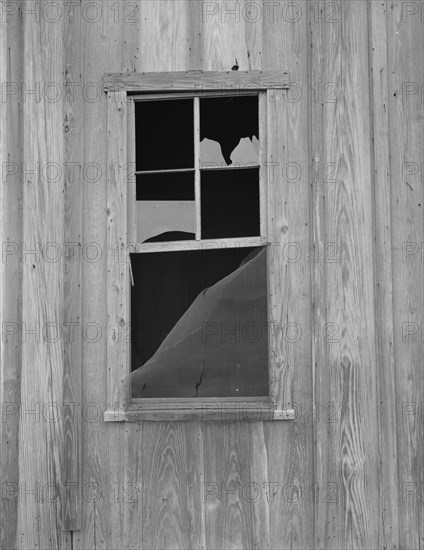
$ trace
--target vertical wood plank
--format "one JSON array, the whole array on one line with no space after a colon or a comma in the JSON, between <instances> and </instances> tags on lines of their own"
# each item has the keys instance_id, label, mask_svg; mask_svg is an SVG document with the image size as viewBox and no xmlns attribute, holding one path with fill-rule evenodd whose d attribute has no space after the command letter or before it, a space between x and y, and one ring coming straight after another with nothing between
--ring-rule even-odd
<instances>
[{"instance_id":1,"label":"vertical wood plank","mask_svg":"<svg viewBox=\"0 0 424 550\"><path fill-rule=\"evenodd\" d=\"M288 320L292 318L293 313L290 306L290 296L296 295L296 279L289 270L289 263L284 260L284 226L288 229L288 225L292 220L288 205L292 206L295 202L290 200L290 190L285 187L283 179L283 171L288 162L286 154L288 143L287 139L288 129L286 92L282 90L268 90L267 95L267 125L268 129L267 140L267 182L269 200L268 205L268 231L271 244L268 255L269 269L268 283L269 287L269 317L272 347L270 377L270 390L273 403L280 409L288 408L292 400L292 381L294 374L295 363L292 355L293 347L289 343L284 333Z\"/></svg>"},{"instance_id":2,"label":"vertical wood plank","mask_svg":"<svg viewBox=\"0 0 424 550\"><path fill-rule=\"evenodd\" d=\"M140 31L141 47L144 54L141 59L141 65L144 71L172 71L187 70L189 56L194 64L196 53L191 53L188 47L195 48L196 40L189 46L188 35L188 9L187 0L180 0L176 2L172 0L163 0L156 2L150 0L140 2L141 18ZM193 13L191 36L196 28Z\"/></svg>"},{"instance_id":3,"label":"vertical wood plank","mask_svg":"<svg viewBox=\"0 0 424 550\"><path fill-rule=\"evenodd\" d=\"M284 1L274 9L269 6L263 10L263 70L288 69L292 83L287 93L269 92L268 149L269 175L269 226L273 244L271 250L274 275L272 319L275 323L272 336L277 342L278 363L276 370L279 375L274 388L274 398L285 403L291 400L296 411L296 421L288 423L274 423L265 425L266 439L268 450L268 476L270 504L271 548L310 548L314 547L313 536L314 512L310 489L313 484L313 437L311 412L312 402L311 312L310 251L310 205L308 119L308 50L307 27L308 2L298 2L294 5Z\"/></svg>"},{"instance_id":4,"label":"vertical wood plank","mask_svg":"<svg viewBox=\"0 0 424 550\"><path fill-rule=\"evenodd\" d=\"M234 0L225 0L215 3L203 2L202 18L203 56L203 70L230 71L236 64L240 70L258 70L262 68L260 56L255 53L261 51L261 31L255 32L256 27L262 27L262 21L261 17L256 23L247 23L244 11L245 3ZM246 31L246 25L251 25L249 34ZM262 2L255 2L259 7ZM250 51L254 52L250 58Z\"/></svg>"},{"instance_id":5,"label":"vertical wood plank","mask_svg":"<svg viewBox=\"0 0 424 550\"><path fill-rule=\"evenodd\" d=\"M376 315L376 347L378 370L379 402L379 449L380 475L379 479L380 495L380 546L386 548L397 548L399 536L398 527L398 518L399 502L398 498L396 433L397 433L395 368L394 359L392 243L391 201L390 184L388 89L388 71L386 19L387 2L374 1L369 2L369 25L370 87L370 99L373 116L373 173L375 232L375 293Z\"/></svg>"},{"instance_id":6,"label":"vertical wood plank","mask_svg":"<svg viewBox=\"0 0 424 550\"><path fill-rule=\"evenodd\" d=\"M22 265L20 247L22 240L22 181L19 167L22 166L22 109L19 94L14 92L5 99L3 95L0 107L0 226L2 249L2 257L0 279L0 324L2 331L0 346L0 408L2 415L0 430L0 484L4 491L3 497L0 501L0 548L16 548L19 473L18 464L19 442L19 422L21 359L21 320ZM23 37L20 16L20 6L16 6L16 13L3 16L0 25L0 81L4 87L6 82L21 82L23 78ZM6 4L2 1L0 8L2 15L6 8Z\"/></svg>"},{"instance_id":7,"label":"vertical wood plank","mask_svg":"<svg viewBox=\"0 0 424 550\"><path fill-rule=\"evenodd\" d=\"M119 465L124 471L121 490L117 500L123 501L120 519L123 526L121 540L117 537L117 544L121 544L123 548L134 549L142 548L143 526L142 506L143 506L142 484L143 452L145 445L142 435L142 427L140 423L128 424L124 425L124 455Z\"/></svg>"},{"instance_id":8,"label":"vertical wood plank","mask_svg":"<svg viewBox=\"0 0 424 550\"><path fill-rule=\"evenodd\" d=\"M369 113L369 77L368 68L367 3L335 3L338 16L333 24L326 23L322 15L312 20L311 24L315 37L312 43L320 46L312 58L312 81L318 83L319 94L312 103L312 127L317 129L312 136L313 156L322 171L315 182L322 187L314 191L314 231L319 243L334 243L335 257L314 270L314 299L316 311L316 323L334 327L333 336L315 343L315 400L321 415L316 424L316 482L320 490L319 505L316 510L316 546L322 548L366 548L379 547L379 510L380 500L378 478L377 369L376 365L373 254L373 197L372 186ZM326 83L333 83L334 98L329 100ZM335 168L331 176L325 166Z\"/></svg>"},{"instance_id":9,"label":"vertical wood plank","mask_svg":"<svg viewBox=\"0 0 424 550\"><path fill-rule=\"evenodd\" d=\"M423 52L424 48L424 27L419 13L415 15L407 15L404 2L388 2L387 14L388 74L388 96L391 193L392 247L394 306L394 334L398 472L399 502L398 512L400 548L421 548L424 543L424 503L421 497L424 478L424 426L421 407L424 400L424 359L422 329L424 305L424 266L422 254L422 244L424 240L424 196L423 175L424 143L422 85L424 78Z\"/></svg>"},{"instance_id":10,"label":"vertical wood plank","mask_svg":"<svg viewBox=\"0 0 424 550\"><path fill-rule=\"evenodd\" d=\"M134 446L133 438L136 425L116 425L110 431L106 425L108 460L103 461L105 480L114 490L105 501L102 513L104 518L110 523L105 532L107 538L105 542L106 548L125 546L137 548L139 543L131 538L133 527L131 521L142 522L141 509L142 501L139 491L141 480L136 477L138 466L132 463L135 457L131 452ZM109 1L108 44L107 66L117 70L132 71L136 70L138 61L138 36L141 17L141 2L117 4ZM128 158L135 148L135 128L128 128L129 115L124 117L124 124L127 130L124 136L125 143L122 147L122 159L123 167L120 174L120 185L129 200L128 192L131 187L128 183L131 179L131 167L125 168L125 164L135 159ZM127 302L129 312L129 262L123 264ZM130 335L128 324L120 335L123 346ZM133 102L125 102L125 110L129 114L133 107ZM127 230L127 220L121 221L126 232ZM119 17L112 13L118 5ZM126 366L129 370L130 358L128 353ZM125 238L124 245L126 250L127 243ZM129 371L125 370L125 378ZM110 324L106 324L109 330Z\"/></svg>"},{"instance_id":11,"label":"vertical wood plank","mask_svg":"<svg viewBox=\"0 0 424 550\"><path fill-rule=\"evenodd\" d=\"M204 5L203 0L189 0L186 2L187 18L187 37L188 47L187 70L201 70L203 63L203 55L202 46L203 42L202 35L203 30L202 26L202 22L204 15Z\"/></svg>"},{"instance_id":12,"label":"vertical wood plank","mask_svg":"<svg viewBox=\"0 0 424 550\"><path fill-rule=\"evenodd\" d=\"M83 246L89 243L94 244L87 255L83 256L82 269L83 284L82 289L82 327L92 327L82 341L83 368L82 373L82 401L85 412L82 419L82 530L73 533L73 546L75 550L107 547L111 529L111 510L114 494L109 488L113 483L109 474L109 440L113 440L115 446L119 445L119 426L106 430L102 421L102 413L106 409L107 353L107 338L108 334L106 313L107 279L106 245L107 239L107 190L106 147L107 115L106 94L95 92L94 85L100 82L109 65L116 67L116 60L109 55L108 45L116 25L109 24L109 17L114 17L116 12L109 12L110 2L103 2L100 17L91 14L82 18L82 38L80 47L82 56L82 80L84 84L95 83L88 93L84 94L80 112L83 128L84 144L82 162L83 168L95 163L100 171L100 177L88 178L83 176ZM123 55L120 50L115 55ZM96 257L96 250L101 252ZM88 260L95 257L95 261Z\"/></svg>"},{"instance_id":13,"label":"vertical wood plank","mask_svg":"<svg viewBox=\"0 0 424 550\"><path fill-rule=\"evenodd\" d=\"M143 442L141 458L143 487L143 517L142 526L143 532L142 547L147 549L184 548L206 548L202 510L203 462L203 437L198 422L191 423L177 423L167 422L160 426L150 423L143 424Z\"/></svg>"},{"instance_id":14,"label":"vertical wood plank","mask_svg":"<svg viewBox=\"0 0 424 550\"><path fill-rule=\"evenodd\" d=\"M126 385L128 380L128 360L129 346L122 333L129 323L127 306L129 277L129 264L127 244L128 238L127 215L127 186L125 169L127 164L127 127L126 92L109 92L108 95L107 132L107 204L108 236L107 246L108 254L107 272L108 276L107 293L108 328L107 365L108 409L115 409L125 407L128 402L128 393Z\"/></svg>"},{"instance_id":15,"label":"vertical wood plank","mask_svg":"<svg viewBox=\"0 0 424 550\"><path fill-rule=\"evenodd\" d=\"M64 96L64 162L65 193L64 232L64 322L65 335L64 337L63 424L64 449L63 454L62 485L70 488L65 494L63 505L63 529L72 531L81 529L82 483L81 460L82 364L82 349L81 345L82 327L82 175L83 168L82 163L83 140L81 116L82 105L81 82L82 67L81 60L82 54L80 46L82 37L81 28L81 11L72 4L64 4L63 35L65 87Z\"/></svg>"},{"instance_id":16,"label":"vertical wood plank","mask_svg":"<svg viewBox=\"0 0 424 550\"><path fill-rule=\"evenodd\" d=\"M97 84L99 93L92 87L84 97L82 112L84 139L83 164L87 166L94 163L100 171L100 178L85 179L83 190L83 243L91 243L101 252L94 262L83 258L83 327L93 326L92 330L82 342L83 362L83 402L88 414L83 416L82 446L83 450L83 501L82 530L73 534L74 549L107 548L121 548L128 537L130 530L125 511L134 505L127 500L133 498L126 492L126 484L134 480L128 479L127 466L128 446L131 442L133 424L126 432L124 424L103 423L103 413L107 407L107 342L111 333L107 318L107 180L110 171L107 165L107 96L100 91L103 74L109 71L134 71L139 61L138 33L141 22L141 2L117 2L108 0L87 10L82 29L83 80L85 84L92 83ZM120 175L122 183L126 183L125 174L121 171ZM128 335L123 326L120 339ZM137 543L132 542L133 547L137 548Z\"/></svg>"},{"instance_id":17,"label":"vertical wood plank","mask_svg":"<svg viewBox=\"0 0 424 550\"><path fill-rule=\"evenodd\" d=\"M61 168L63 164L63 99L50 103L44 96L28 93L23 104L23 157L27 171L23 184L23 241L27 251L23 267L22 317L27 331L35 331L22 337L22 406L26 412L20 425L19 458L20 483L27 493L19 500L17 548L64 548L69 543L70 534L62 532L61 513L61 501L56 492L61 490L61 470L63 446L63 434L60 414L63 396L63 340L56 336L63 326L64 288L64 265L62 256L53 262L40 252L40 247L50 243L62 244L64 239L64 180ZM44 83L62 83L62 24L49 22L32 14L24 16L24 69L23 80L27 90L43 89ZM35 11L37 7L34 2L25 2L25 9ZM60 170L50 171L48 166L57 166ZM44 1L38 7L44 7Z\"/></svg>"},{"instance_id":18,"label":"vertical wood plank","mask_svg":"<svg viewBox=\"0 0 424 550\"><path fill-rule=\"evenodd\" d=\"M268 459L262 422L251 423L242 421L206 425L204 429L205 445L205 482L203 500L206 513L206 534L207 548L225 549L229 548L233 549L256 548L265 549L274 548L270 543L269 507L266 492L266 485L268 481Z\"/></svg>"}]
</instances>

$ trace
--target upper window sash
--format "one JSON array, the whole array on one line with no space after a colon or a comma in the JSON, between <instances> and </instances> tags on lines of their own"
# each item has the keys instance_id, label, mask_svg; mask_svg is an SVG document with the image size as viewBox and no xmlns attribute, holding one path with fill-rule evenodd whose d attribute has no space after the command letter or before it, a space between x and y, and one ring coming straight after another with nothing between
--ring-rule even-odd
<instances>
[{"instance_id":1,"label":"upper window sash","mask_svg":"<svg viewBox=\"0 0 424 550\"><path fill-rule=\"evenodd\" d=\"M196 250L219 246L228 248L237 247L263 246L269 242L267 227L266 152L266 91L251 91L247 94L243 92L234 93L228 92L219 96L231 97L248 95L258 97L259 140L260 144L258 165L259 171L259 234L255 236L237 237L201 238L201 216L200 199L201 191L200 182L202 167L200 163L200 98L217 96L216 92L201 94L197 92L181 94L148 94L141 96L127 96L128 126L128 230L131 253L137 253L161 251ZM195 175L195 206L196 228L194 240L165 242L137 242L136 181L136 174L147 173L143 171L136 171L135 118L135 102L153 100L184 99L193 99L194 143L194 164L193 171ZM223 170L240 169L228 166L221 169ZM179 172L171 169L167 172Z\"/></svg>"}]
</instances>

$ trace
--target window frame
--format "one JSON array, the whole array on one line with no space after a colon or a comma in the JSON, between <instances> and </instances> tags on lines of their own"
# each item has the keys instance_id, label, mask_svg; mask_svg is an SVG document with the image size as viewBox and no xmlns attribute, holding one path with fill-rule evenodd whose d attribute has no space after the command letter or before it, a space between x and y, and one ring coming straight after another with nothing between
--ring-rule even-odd
<instances>
[{"instance_id":1,"label":"window frame","mask_svg":"<svg viewBox=\"0 0 424 550\"><path fill-rule=\"evenodd\" d=\"M134 118L135 101L194 99L194 120L195 132L200 132L200 124L199 99L207 97L219 97L254 96L258 97L259 134L265 136L260 141L259 162L257 166L260 172L259 191L260 236L205 239L197 237L201 230L201 216L199 200L200 194L200 172L207 169L201 167L199 162L200 152L200 141L199 137L194 136L194 165L193 170L195 174L196 235L195 240L147 243L138 243L136 237L136 222L135 203L129 199L132 206L129 211L130 215L128 222L130 235L134 237L135 252L139 253L146 252L154 252L180 250L203 250L199 243L205 245L216 243L230 247L237 245L242 247L253 246L258 247L267 245L267 225L266 192L265 177L263 168L265 161L266 146L262 143L266 140L266 90L242 91L229 91L225 93L221 91L204 90L200 91L165 93L149 93L127 96L128 123L129 133ZM135 162L135 145L128 148L128 164L132 166ZM130 188L130 193L134 198L136 182L131 173L129 182ZM221 168L206 168L210 170L238 170L236 167L228 166ZM135 144L135 135L129 134L129 140ZM178 172L178 169L174 170L170 169L166 172ZM155 170L145 172L158 172Z\"/></svg>"},{"instance_id":2,"label":"window frame","mask_svg":"<svg viewBox=\"0 0 424 550\"><path fill-rule=\"evenodd\" d=\"M152 252L178 250L203 250L208 243L217 243L226 247L243 246L267 246L267 258L268 320L275 309L275 291L280 283L281 275L278 268L281 262L273 247L281 243L275 226L277 215L272 199L275 195L279 173L274 173L276 147L282 146L284 128L273 122L272 116L286 117L286 101L283 97L288 87L288 76L286 72L263 72L257 71L224 73L189 71L174 73L128 73L116 75L105 75L104 86L107 96L107 317L108 324L107 355L107 409L104 415L104 421L130 421L151 420L156 421L201 419L205 421L240 420L287 420L294 419L290 389L285 385L284 358L279 358L277 328L275 337L269 337L269 395L264 397L215 398L131 398L129 383L131 348L128 338L130 327L131 270L129 256L131 252ZM136 243L135 164L135 116L134 101L157 98L159 91L162 99L169 98L250 95L258 95L260 146L259 164L260 182L260 237L231 238L149 243ZM195 150L195 167L198 171L198 154ZM269 323L269 333L274 332L275 324ZM194 99L193 104L199 113L198 100ZM270 134L271 125L278 136ZM200 218L196 213L197 224ZM194 184L200 186L200 180Z\"/></svg>"}]
</instances>

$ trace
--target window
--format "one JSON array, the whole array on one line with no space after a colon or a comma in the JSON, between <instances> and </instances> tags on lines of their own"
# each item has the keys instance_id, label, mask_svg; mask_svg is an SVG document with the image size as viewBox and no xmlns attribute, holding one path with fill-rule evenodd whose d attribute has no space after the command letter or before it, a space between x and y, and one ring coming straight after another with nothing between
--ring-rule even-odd
<instances>
[{"instance_id":1,"label":"window","mask_svg":"<svg viewBox=\"0 0 424 550\"><path fill-rule=\"evenodd\" d=\"M272 75L276 83L263 83L271 75L252 73L151 74L137 77L120 74L125 82L116 82L116 75L105 79L110 87L108 107L108 230L109 240L108 271L108 317L111 333L108 343L108 420L194 418L207 415L210 419L222 404L229 418L248 410L259 419L291 418L292 414L281 401L276 345L279 331L272 319L274 288L278 279L272 228L274 213L269 201L275 191L269 188L273 178L270 169L277 164L270 156L269 143L270 101L283 110L281 75Z\"/></svg>"}]
</instances>

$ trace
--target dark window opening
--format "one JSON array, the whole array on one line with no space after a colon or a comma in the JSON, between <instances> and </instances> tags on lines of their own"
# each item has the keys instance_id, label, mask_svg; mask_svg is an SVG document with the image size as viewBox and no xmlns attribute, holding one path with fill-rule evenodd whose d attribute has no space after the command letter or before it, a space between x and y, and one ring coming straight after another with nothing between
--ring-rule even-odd
<instances>
[{"instance_id":1,"label":"dark window opening","mask_svg":"<svg viewBox=\"0 0 424 550\"><path fill-rule=\"evenodd\" d=\"M256 397L268 395L267 271L265 248L236 248L230 249L131 254L131 263L135 285L131 289L131 358L132 366L131 385L133 398L188 397Z\"/></svg>"},{"instance_id":2,"label":"dark window opening","mask_svg":"<svg viewBox=\"0 0 424 550\"><path fill-rule=\"evenodd\" d=\"M259 146L258 96L243 96L239 97L200 98L200 124L201 158L202 164L212 162L222 166L221 157L225 161L226 165L239 164L244 165L253 163L259 164ZM217 144L219 144L222 152L221 156Z\"/></svg>"},{"instance_id":3,"label":"dark window opening","mask_svg":"<svg viewBox=\"0 0 424 550\"><path fill-rule=\"evenodd\" d=\"M141 174L136 176L136 201L150 201L163 200L176 201L187 200L194 201L194 176L193 172L173 172L169 173Z\"/></svg>"},{"instance_id":4,"label":"dark window opening","mask_svg":"<svg viewBox=\"0 0 424 550\"><path fill-rule=\"evenodd\" d=\"M194 168L194 154L193 99L188 99L177 100L135 101L136 148L136 171L190 168Z\"/></svg>"},{"instance_id":5,"label":"dark window opening","mask_svg":"<svg viewBox=\"0 0 424 550\"><path fill-rule=\"evenodd\" d=\"M202 170L201 175L201 226L202 238L247 237L260 235L259 192L259 168L252 168L248 169L226 170Z\"/></svg>"}]
</instances>

